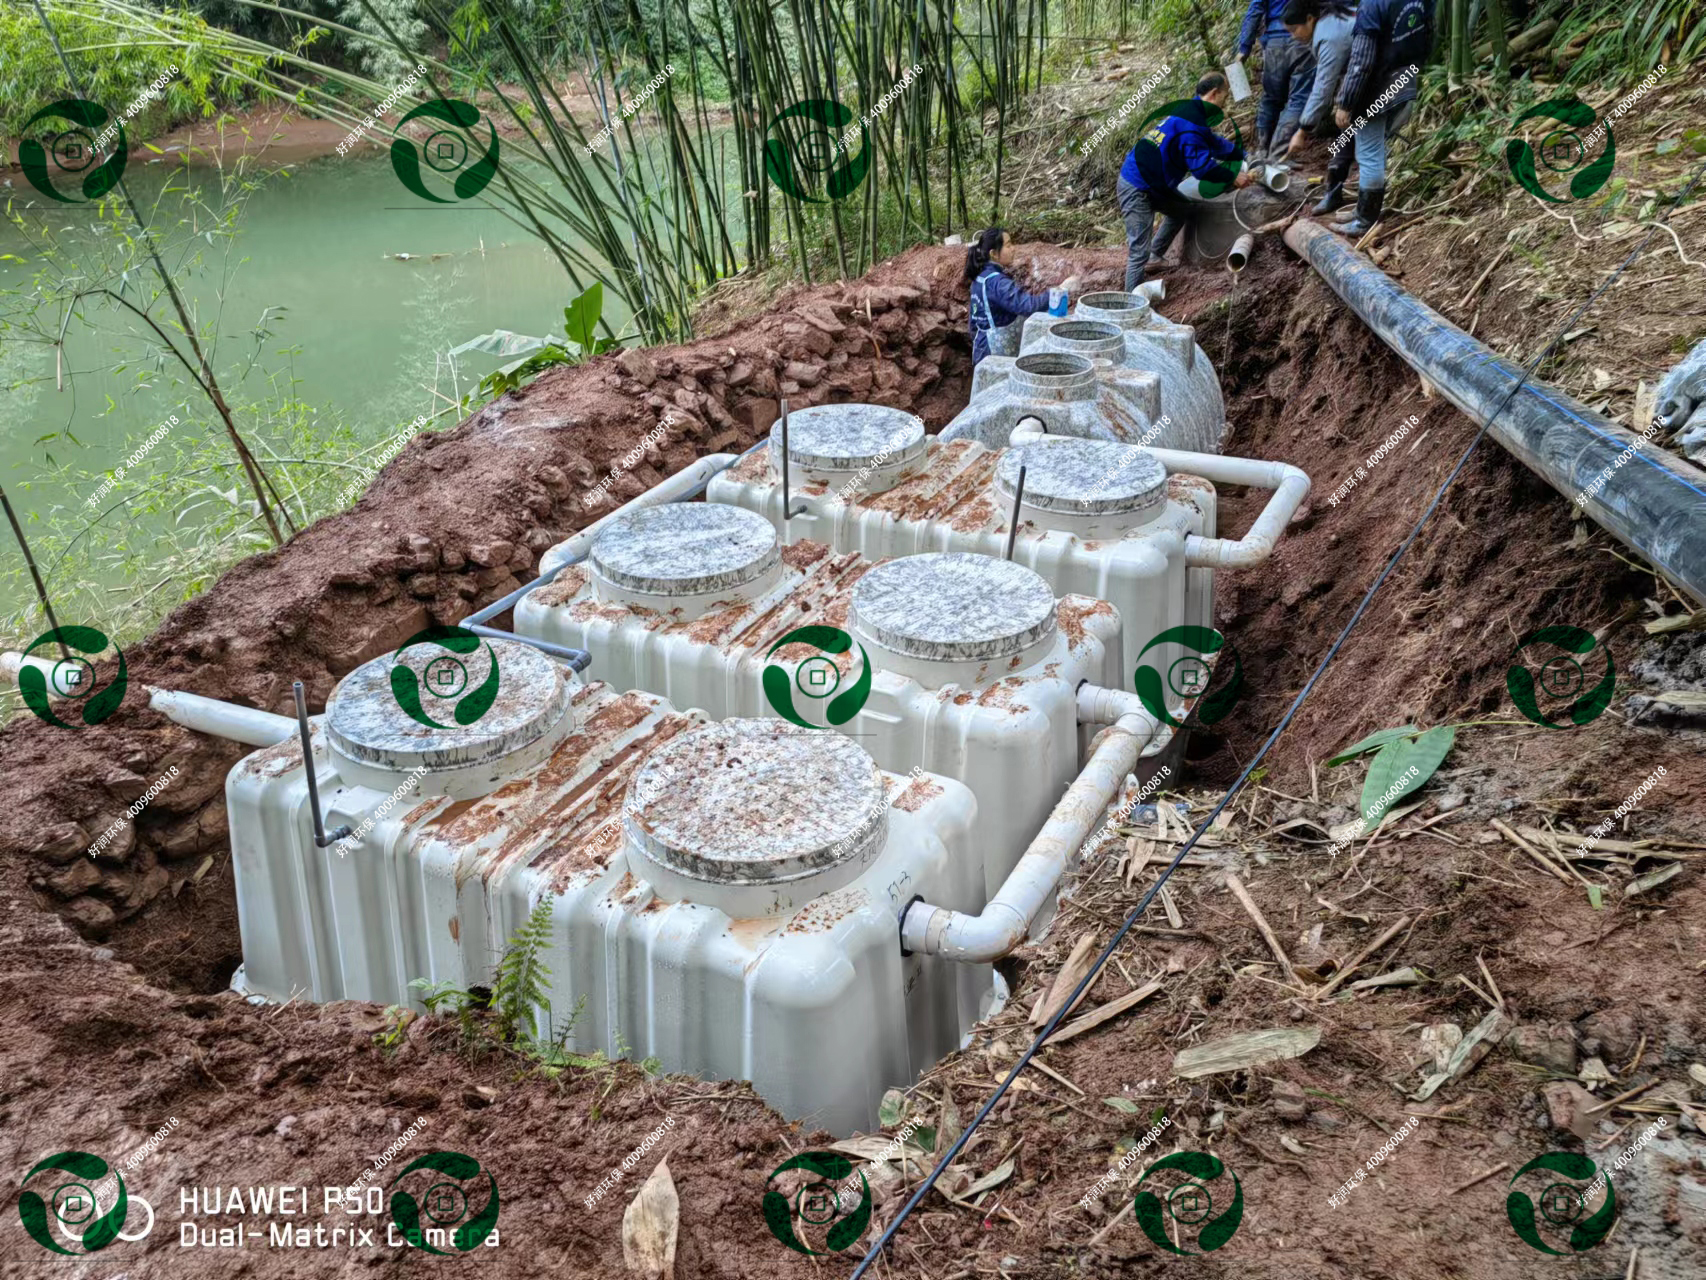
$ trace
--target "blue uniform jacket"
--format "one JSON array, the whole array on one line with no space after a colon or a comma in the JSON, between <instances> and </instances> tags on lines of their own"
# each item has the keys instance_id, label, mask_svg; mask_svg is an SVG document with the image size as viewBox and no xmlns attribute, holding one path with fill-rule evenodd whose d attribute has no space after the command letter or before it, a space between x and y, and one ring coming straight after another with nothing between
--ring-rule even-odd
<instances>
[{"instance_id":1,"label":"blue uniform jacket","mask_svg":"<svg viewBox=\"0 0 1706 1280\"><path fill-rule=\"evenodd\" d=\"M1003 327L1024 316L1044 310L1049 306L1049 292L1029 293L1022 289L996 263L988 263L972 283L970 290L969 325L972 341L974 366L989 354L988 332L991 328Z\"/></svg>"},{"instance_id":2,"label":"blue uniform jacket","mask_svg":"<svg viewBox=\"0 0 1706 1280\"><path fill-rule=\"evenodd\" d=\"M1362 0L1356 15L1350 59L1340 85L1336 104L1355 114L1386 91L1397 75L1410 65L1425 66L1433 38L1433 0ZM1388 109L1417 96L1419 73L1405 84L1388 104Z\"/></svg>"},{"instance_id":3,"label":"blue uniform jacket","mask_svg":"<svg viewBox=\"0 0 1706 1280\"><path fill-rule=\"evenodd\" d=\"M1289 0L1251 0L1241 30L1238 43L1238 50L1241 55L1248 55L1252 50L1257 37L1258 27L1262 27L1260 38L1264 44L1273 39L1290 37L1281 17ZM1263 27L1264 13L1266 20Z\"/></svg>"},{"instance_id":4,"label":"blue uniform jacket","mask_svg":"<svg viewBox=\"0 0 1706 1280\"><path fill-rule=\"evenodd\" d=\"M1119 176L1132 186L1151 191L1176 192L1179 184L1189 174L1200 180L1231 183L1236 172L1221 161L1243 161L1244 154L1239 144L1214 132L1207 122L1206 103L1195 97L1188 108L1190 115L1167 116L1146 132L1125 159Z\"/></svg>"}]
</instances>

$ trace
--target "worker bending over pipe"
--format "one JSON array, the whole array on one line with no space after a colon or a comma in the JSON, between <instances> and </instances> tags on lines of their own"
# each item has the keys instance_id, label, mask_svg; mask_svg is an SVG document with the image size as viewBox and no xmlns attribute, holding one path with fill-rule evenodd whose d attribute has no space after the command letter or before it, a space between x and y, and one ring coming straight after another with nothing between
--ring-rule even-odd
<instances>
[{"instance_id":1,"label":"worker bending over pipe","mask_svg":"<svg viewBox=\"0 0 1706 1280\"><path fill-rule=\"evenodd\" d=\"M1162 117L1143 133L1125 159L1115 187L1129 242L1124 290L1135 291L1145 275L1161 271L1163 256L1190 214L1190 205L1177 189L1186 176L1241 188L1251 185L1252 175L1242 168L1245 158L1241 145L1214 132L1213 126L1220 121L1230 92L1224 75L1211 71L1197 81L1195 98L1167 104L1143 123ZM1162 214L1161 226L1151 242L1151 225L1157 212Z\"/></svg>"}]
</instances>

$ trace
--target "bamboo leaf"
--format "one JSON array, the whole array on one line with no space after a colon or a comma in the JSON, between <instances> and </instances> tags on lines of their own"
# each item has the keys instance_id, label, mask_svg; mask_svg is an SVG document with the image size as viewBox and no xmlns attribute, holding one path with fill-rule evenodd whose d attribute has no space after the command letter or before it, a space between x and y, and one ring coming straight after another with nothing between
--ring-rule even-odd
<instances>
[{"instance_id":1,"label":"bamboo leaf","mask_svg":"<svg viewBox=\"0 0 1706 1280\"><path fill-rule=\"evenodd\" d=\"M1395 739L1382 747L1371 762L1362 793L1360 807L1366 829L1377 825L1380 816L1405 796L1419 789L1432 777L1454 745L1456 726L1437 726L1414 738Z\"/></svg>"},{"instance_id":2,"label":"bamboo leaf","mask_svg":"<svg viewBox=\"0 0 1706 1280\"><path fill-rule=\"evenodd\" d=\"M1326 766L1335 766L1349 761L1399 738L1415 735L1419 732L1413 724L1394 728L1381 729L1331 757L1325 762Z\"/></svg>"}]
</instances>

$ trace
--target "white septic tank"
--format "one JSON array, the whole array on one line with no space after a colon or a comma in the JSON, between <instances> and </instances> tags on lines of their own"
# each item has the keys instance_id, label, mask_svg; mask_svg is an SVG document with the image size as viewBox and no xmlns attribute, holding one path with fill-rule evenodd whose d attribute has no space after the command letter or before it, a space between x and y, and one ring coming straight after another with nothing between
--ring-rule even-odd
<instances>
[{"instance_id":1,"label":"white septic tank","mask_svg":"<svg viewBox=\"0 0 1706 1280\"><path fill-rule=\"evenodd\" d=\"M364 665L342 681L312 731L314 766L329 829L347 823L358 837L316 848L300 744L294 739L246 756L228 774L227 791L244 958L234 986L264 999L359 1000L420 1006L412 979L489 988L507 942L541 899L552 902L550 938L539 957L550 971L548 1005L536 1012L537 1033L574 1051L659 1057L666 1069L720 1079L748 1079L779 1112L841 1133L873 1128L882 1091L909 1083L958 1044L971 1025L960 991L970 967L901 951L897 919L915 895L975 912L984 894L969 790L948 778L886 774L853 737L797 730L778 718L709 724L650 694L579 683L549 659L515 642L497 641L467 660L471 689L498 662L501 692L489 713L465 727L420 725L392 697L389 656ZM430 654L402 660L421 674Z\"/></svg>"},{"instance_id":2,"label":"white septic tank","mask_svg":"<svg viewBox=\"0 0 1706 1280\"><path fill-rule=\"evenodd\" d=\"M783 548L772 525L754 512L719 503L682 503L634 510L615 518L593 543L590 558L525 597L515 610L518 633L589 651L589 674L619 689L643 688L715 717L793 714L801 724L828 725L858 741L882 767L902 774L916 767L965 782L977 798L976 829L984 890L993 895L1079 770L1082 740L1075 698L1080 682L1119 687L1119 615L1104 601L1057 593L1025 566L971 553L923 555L880 563L804 541ZM812 643L777 644L792 631L812 625L834 629L847 639L840 653Z\"/></svg>"},{"instance_id":3,"label":"white septic tank","mask_svg":"<svg viewBox=\"0 0 1706 1280\"><path fill-rule=\"evenodd\" d=\"M1219 452L1227 435L1223 392L1211 362L1196 341L1194 327L1160 317L1145 294L1107 291L1083 294L1066 319L1039 313L1027 317L1021 330L1020 355L1056 351L1084 355L1096 361L1108 360L1113 367L1151 373L1160 381L1161 415L1169 420L1167 429L1146 442L1156 446L1198 452ZM1117 328L1124 347L1106 342L1105 324Z\"/></svg>"},{"instance_id":4,"label":"white septic tank","mask_svg":"<svg viewBox=\"0 0 1706 1280\"><path fill-rule=\"evenodd\" d=\"M768 452L751 456L711 480L706 499L759 513L788 536L875 558L958 550L1002 557L1006 551L1020 463L1027 469L1012 560L1037 572L1054 592L1108 599L1118 611L1124 634L1117 687L1128 688L1138 654L1161 632L1179 625L1212 626L1213 570L1186 566L1186 536L1215 534L1215 487L1197 476L1172 474L1147 450L1103 441L1067 438L1017 448L991 449L972 441L927 438L920 420L902 411L877 405L844 404L811 407L789 415L791 519L782 521L781 427L773 428Z\"/></svg>"}]
</instances>

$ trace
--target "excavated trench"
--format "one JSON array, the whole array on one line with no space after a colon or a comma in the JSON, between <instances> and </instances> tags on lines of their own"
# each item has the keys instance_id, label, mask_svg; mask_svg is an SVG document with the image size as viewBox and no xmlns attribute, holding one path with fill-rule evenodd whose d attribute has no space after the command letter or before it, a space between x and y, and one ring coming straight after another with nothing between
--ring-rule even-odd
<instances>
[{"instance_id":1,"label":"excavated trench","mask_svg":"<svg viewBox=\"0 0 1706 1280\"><path fill-rule=\"evenodd\" d=\"M630 352L545 377L445 433L412 441L351 511L321 521L280 550L245 561L127 654L132 679L292 714L290 682L303 679L311 712L319 712L337 679L432 622L451 623L530 578L542 551L703 453L747 448L770 423L782 394L795 406L866 400L910 408L936 431L965 404L971 373L956 252L920 248L878 268L862 281L795 291L759 318L683 347ZM1290 462L1311 474L1314 492L1267 567L1219 575L1217 623L1239 648L1250 692L1217 737L1199 736L1189 751L1201 783L1226 782L1261 740L1473 430L1444 402L1423 400L1416 379L1300 265L1274 248L1234 282L1227 272L1181 272L1160 312L1192 324L1220 375L1234 432L1226 452ZM64 733L19 718L0 739L0 757L21 801L0 815L0 842L13 883L158 981L186 991L221 991L239 959L223 782L241 747L187 731L133 702L95 733ZM1566 507L1539 481L1490 444L1471 466L1446 535L1424 540L1272 758L1276 775L1290 775L1347 738L1373 706L1391 723L1496 707L1507 637L1558 613L1591 618L1640 587L1632 570L1580 576ZM1323 499L1407 413L1420 416L1414 444L1336 511ZM1058 269L1078 269L1088 289L1115 285L1121 265L1111 251L1063 255L1043 247L1028 254L1039 279ZM95 860L83 851L155 778L175 765L178 778ZM675 423L590 509L582 500L665 412ZM1229 489L1222 499L1222 530L1248 528L1266 495Z\"/></svg>"},{"instance_id":2,"label":"excavated trench","mask_svg":"<svg viewBox=\"0 0 1706 1280\"><path fill-rule=\"evenodd\" d=\"M115 1150L132 1150L170 1114L192 1119L163 1148L159 1178L187 1183L244 1169L244 1182L346 1182L398 1131L397 1113L429 1115L437 1144L474 1151L504 1179L505 1224L525 1233L491 1260L499 1276L535 1274L540 1258L572 1275L612 1274L622 1266L618 1200L582 1215L577 1199L658 1123L662 1088L629 1069L520 1081L508 1061L468 1059L424 1018L384 1060L372 1046L380 1011L351 1003L256 1010L225 991L240 954L224 797L225 774L244 749L181 729L133 700L96 730L58 731L22 717L0 734L0 765L14 800L0 815L6 911L0 945L15 991L53 992L54 999L8 1001L0 1021L0 1056L13 1065L0 1122L31 1122L13 1163L58 1133L115 1133ZM546 549L702 454L753 444L785 393L793 406L867 400L913 410L937 431L965 404L971 376L958 252L924 247L882 265L861 281L794 290L762 315L683 347L630 352L550 374L445 433L412 441L354 508L237 567L127 653L131 679L289 714L295 678L317 713L338 678L432 622L453 623L529 578ZM1199 738L1182 788L1224 786L1261 743L1474 433L1472 424L1437 399L1300 265L1267 240L1235 285L1225 271L1179 271L1160 312L1195 326L1225 390L1233 454L1289 462L1310 474L1315 488L1267 565L1218 575L1216 621L1241 653L1248 691L1215 739ZM1489 442L1269 758L1263 784L1289 799L1314 794L1316 761L1379 726L1474 719L1507 710L1503 674L1516 636L1560 617L1592 624L1650 593L1651 579L1572 525L1567 503ZM1384 897L1414 892L1430 901L1405 962L1448 975L1486 946L1518 949L1499 976L1524 1016L1574 1019L1619 1052L1638 1026L1668 1061L1702 1041L1698 1017L1677 1003L1631 1016L1608 1006L1682 981L1686 913L1673 911L1641 953L1594 962L1585 950L1542 956L1584 925L1571 914L1536 917L1526 896L1488 886L1430 836L1369 862ZM670 1084L667 1106L686 1120L670 1159L684 1207L679 1273L735 1277L809 1273L764 1237L754 1215L765 1172L804 1142L742 1086ZM1706 779L1698 753L1665 753L1658 736L1607 716L1581 733L1473 749L1452 786L1493 813L1543 797L1550 817L1591 822L1662 758L1671 769L1670 797L1696 795ZM1050 1227L1101 1169L1075 1149L1101 1137L1069 1115L1083 1142L1029 1121L1025 1182L1043 1181L1020 1243L1042 1276L1102 1266L1071 1221L1063 1240ZM1318 1206L1329 1190L1264 1186L1284 1233L1334 1241L1332 1267L1284 1251L1237 1260L1244 1276L1408 1274L1401 1239L1333 1225ZM1337 1038L1317 1052L1314 1083L1391 1111L1380 1067L1379 1033L1358 1007L1331 1016ZM1052 1062L1095 1097L1167 1072L1161 1046L1134 1034L1085 1039ZM1273 1021L1201 942L1145 959L1207 974L1171 1020L1215 1019L1222 1032ZM1467 1176L1454 1162L1489 1128L1483 1168L1529 1118L1531 1086L1487 1067L1474 1129L1422 1179L1439 1196ZM1031 247L1018 260L1041 281L1079 272L1087 289L1117 288L1124 254ZM1490 1277L1538 1275L1485 1225L1446 1231ZM927 1274L944 1275L981 1247L976 1226L926 1220L914 1240L947 1247ZM1420 419L1408 441L1334 508L1326 498L1408 414ZM176 764L178 776L97 860L83 852L149 783ZM671 430L589 510L583 500L667 411ZM1268 495L1223 490L1221 532L1247 529ZM1264 902L1294 926L1317 891L1268 884ZM1186 902L1194 924L1241 936L1248 923L1199 899ZM153 1240L132 1276L181 1274L174 1244ZM963 1064L962 1112L990 1088L990 1069ZM289 1253L248 1259L255 1276L298 1274ZM1217 1105L1196 1092L1176 1113L1193 1132ZM1035 954L1013 972L1016 1004L1035 999ZM1623 671L1645 659L1626 631L1610 644ZM1252 1079L1240 1105L1265 1106L1270 1083Z\"/></svg>"}]
</instances>

